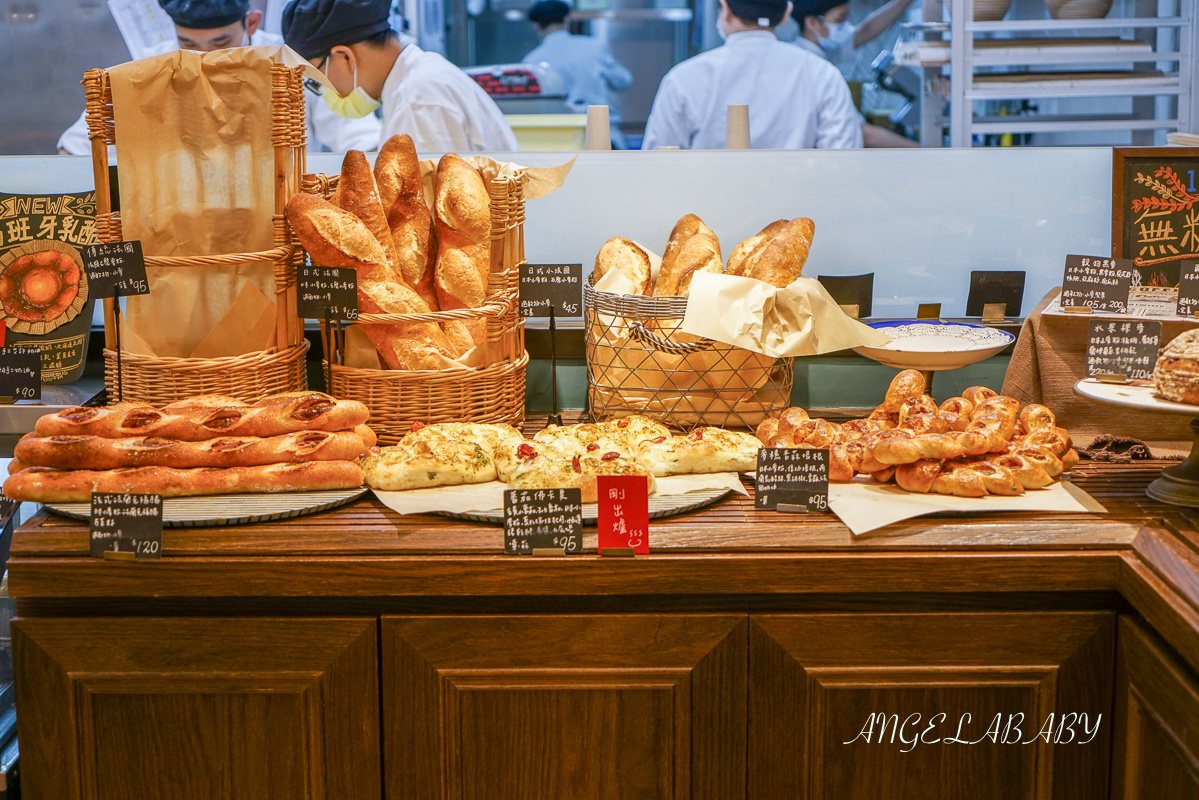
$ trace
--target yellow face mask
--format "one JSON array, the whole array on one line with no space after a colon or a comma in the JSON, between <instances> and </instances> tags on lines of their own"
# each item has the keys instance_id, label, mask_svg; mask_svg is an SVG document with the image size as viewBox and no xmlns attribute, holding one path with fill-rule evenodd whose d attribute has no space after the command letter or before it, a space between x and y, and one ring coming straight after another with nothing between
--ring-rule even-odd
<instances>
[{"instance_id":1,"label":"yellow face mask","mask_svg":"<svg viewBox=\"0 0 1199 800\"><path fill-rule=\"evenodd\" d=\"M365 117L372 114L381 107L381 103L368 95L362 87L357 84L357 66L355 62L353 70L354 89L348 96L341 96L337 91L326 88L322 90L321 95L325 103L336 115L349 119L356 119ZM328 64L327 58L324 66Z\"/></svg>"}]
</instances>

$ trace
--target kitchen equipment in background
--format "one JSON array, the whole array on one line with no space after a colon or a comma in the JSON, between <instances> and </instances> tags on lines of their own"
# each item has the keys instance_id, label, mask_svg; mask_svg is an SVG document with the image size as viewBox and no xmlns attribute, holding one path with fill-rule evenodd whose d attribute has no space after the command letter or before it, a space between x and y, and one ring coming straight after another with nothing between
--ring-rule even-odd
<instances>
[{"instance_id":1,"label":"kitchen equipment in background","mask_svg":"<svg viewBox=\"0 0 1199 800\"><path fill-rule=\"evenodd\" d=\"M497 103L515 134L522 151L575 151L584 149L584 144L587 116L571 112L566 105L566 91L562 76L547 63L511 64L470 67L464 69Z\"/></svg>"}]
</instances>

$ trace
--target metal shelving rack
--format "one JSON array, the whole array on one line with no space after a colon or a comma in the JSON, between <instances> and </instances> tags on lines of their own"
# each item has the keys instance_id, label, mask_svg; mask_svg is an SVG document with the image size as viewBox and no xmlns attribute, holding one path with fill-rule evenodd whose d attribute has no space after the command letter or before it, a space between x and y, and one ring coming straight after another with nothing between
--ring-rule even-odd
<instances>
[{"instance_id":1,"label":"metal shelving rack","mask_svg":"<svg viewBox=\"0 0 1199 800\"><path fill-rule=\"evenodd\" d=\"M1122 6L1133 15L1092 19L1025 19L982 22L974 20L974 0L953 0L948 21L944 20L944 3L925 0L924 9L926 37L949 33L949 130L951 147L972 146L974 134L1098 131L1131 131L1133 145L1152 145L1156 131L1195 131L1199 116L1195 101L1193 73L1196 48L1195 3L1191 0L1174 0L1174 16L1156 16L1158 0L1135 0ZM975 114L975 101L1072 98L1083 97L1133 97L1132 113L1026 114L991 117ZM1072 64L1088 65L1082 72L1117 72L1121 75L1106 79L1093 78L992 81L977 80L979 67L1060 67ZM939 97L928 88L942 71L940 66L923 68L925 91L922 109L922 145L939 146L944 122ZM991 34L1023 34L1080 39L1080 47L1024 48L991 49L978 47L979 40L997 41ZM1086 34L1114 32L1131 32L1133 36L1107 48L1086 38ZM1147 47L1132 52L1127 45L1142 41Z\"/></svg>"}]
</instances>

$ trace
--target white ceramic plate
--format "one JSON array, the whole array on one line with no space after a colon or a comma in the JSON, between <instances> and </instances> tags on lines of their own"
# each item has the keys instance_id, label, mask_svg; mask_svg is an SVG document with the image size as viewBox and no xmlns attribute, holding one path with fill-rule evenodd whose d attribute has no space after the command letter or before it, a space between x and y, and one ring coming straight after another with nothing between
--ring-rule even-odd
<instances>
[{"instance_id":1,"label":"white ceramic plate","mask_svg":"<svg viewBox=\"0 0 1199 800\"><path fill-rule=\"evenodd\" d=\"M1075 393L1088 399L1101 403L1153 412L1199 417L1199 406L1164 399L1158 396L1154 386L1103 383L1093 379L1084 379L1077 382L1074 387Z\"/></svg>"},{"instance_id":2,"label":"white ceramic plate","mask_svg":"<svg viewBox=\"0 0 1199 800\"><path fill-rule=\"evenodd\" d=\"M892 341L884 347L861 346L853 349L857 352L886 365L901 369L936 370L956 369L985 359L999 352L1013 342L1015 338L1007 332L986 326L952 322L909 321L885 321L869 323L871 327L883 331L892 337Z\"/></svg>"}]
</instances>

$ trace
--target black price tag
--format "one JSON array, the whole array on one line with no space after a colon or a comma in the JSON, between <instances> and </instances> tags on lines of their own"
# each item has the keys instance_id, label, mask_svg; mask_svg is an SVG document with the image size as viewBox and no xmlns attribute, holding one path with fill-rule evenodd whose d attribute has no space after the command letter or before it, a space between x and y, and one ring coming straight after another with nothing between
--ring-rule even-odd
<instances>
[{"instance_id":1,"label":"black price tag","mask_svg":"<svg viewBox=\"0 0 1199 800\"><path fill-rule=\"evenodd\" d=\"M579 553L582 549L582 512L581 491L577 488L557 488L530 490L508 490L504 492L505 511L504 554L527 554L538 548L554 548L567 553Z\"/></svg>"},{"instance_id":2,"label":"black price tag","mask_svg":"<svg viewBox=\"0 0 1199 800\"><path fill-rule=\"evenodd\" d=\"M582 264L525 264L520 265L520 316L525 317L548 317L552 306L556 317L572 317L581 315L582 277Z\"/></svg>"},{"instance_id":3,"label":"black price tag","mask_svg":"<svg viewBox=\"0 0 1199 800\"><path fill-rule=\"evenodd\" d=\"M1100 374L1124 375L1129 380L1151 380L1161 344L1161 322L1153 320L1093 320L1090 322L1086 356L1086 377L1093 377Z\"/></svg>"},{"instance_id":4,"label":"black price tag","mask_svg":"<svg viewBox=\"0 0 1199 800\"><path fill-rule=\"evenodd\" d=\"M90 541L90 556L103 558L105 552L130 553L138 560L159 558L161 554L163 521L163 498L158 494L93 493L91 497Z\"/></svg>"},{"instance_id":5,"label":"black price tag","mask_svg":"<svg viewBox=\"0 0 1199 800\"><path fill-rule=\"evenodd\" d=\"M985 305L1001 303L1005 305L1005 317L1019 317L1021 310L1026 275L1024 271L976 271L970 273L970 284L965 313L966 317L979 317L983 315Z\"/></svg>"},{"instance_id":6,"label":"black price tag","mask_svg":"<svg viewBox=\"0 0 1199 800\"><path fill-rule=\"evenodd\" d=\"M874 272L862 275L854 276L818 276L818 280L839 305L858 305L858 318L866 318L871 316Z\"/></svg>"},{"instance_id":7,"label":"black price tag","mask_svg":"<svg viewBox=\"0 0 1199 800\"><path fill-rule=\"evenodd\" d=\"M828 506L828 450L811 448L761 448L758 453L757 467L755 481L755 509L775 509L778 504L806 505L809 510L826 511Z\"/></svg>"},{"instance_id":8,"label":"black price tag","mask_svg":"<svg viewBox=\"0 0 1199 800\"><path fill-rule=\"evenodd\" d=\"M115 297L118 293L122 296L149 294L145 261L140 240L106 243L84 246L80 250L89 285L89 298Z\"/></svg>"},{"instance_id":9,"label":"black price tag","mask_svg":"<svg viewBox=\"0 0 1199 800\"><path fill-rule=\"evenodd\" d=\"M1199 309L1199 261L1189 260L1181 261L1176 312L1180 316L1194 316Z\"/></svg>"},{"instance_id":10,"label":"black price tag","mask_svg":"<svg viewBox=\"0 0 1199 800\"><path fill-rule=\"evenodd\" d=\"M297 304L298 314L301 318L357 321L359 312L358 305L357 274L353 268L342 268L318 266L301 266L297 271Z\"/></svg>"},{"instance_id":11,"label":"black price tag","mask_svg":"<svg viewBox=\"0 0 1199 800\"><path fill-rule=\"evenodd\" d=\"M1134 263L1128 259L1109 258L1074 255L1067 255L1065 263L1061 299L1061 306L1087 307L1098 313L1127 313L1129 293Z\"/></svg>"},{"instance_id":12,"label":"black price tag","mask_svg":"<svg viewBox=\"0 0 1199 800\"><path fill-rule=\"evenodd\" d=\"M0 347L0 397L12 398L12 400L39 400L41 396L42 379L40 350L34 348L12 347Z\"/></svg>"}]
</instances>

